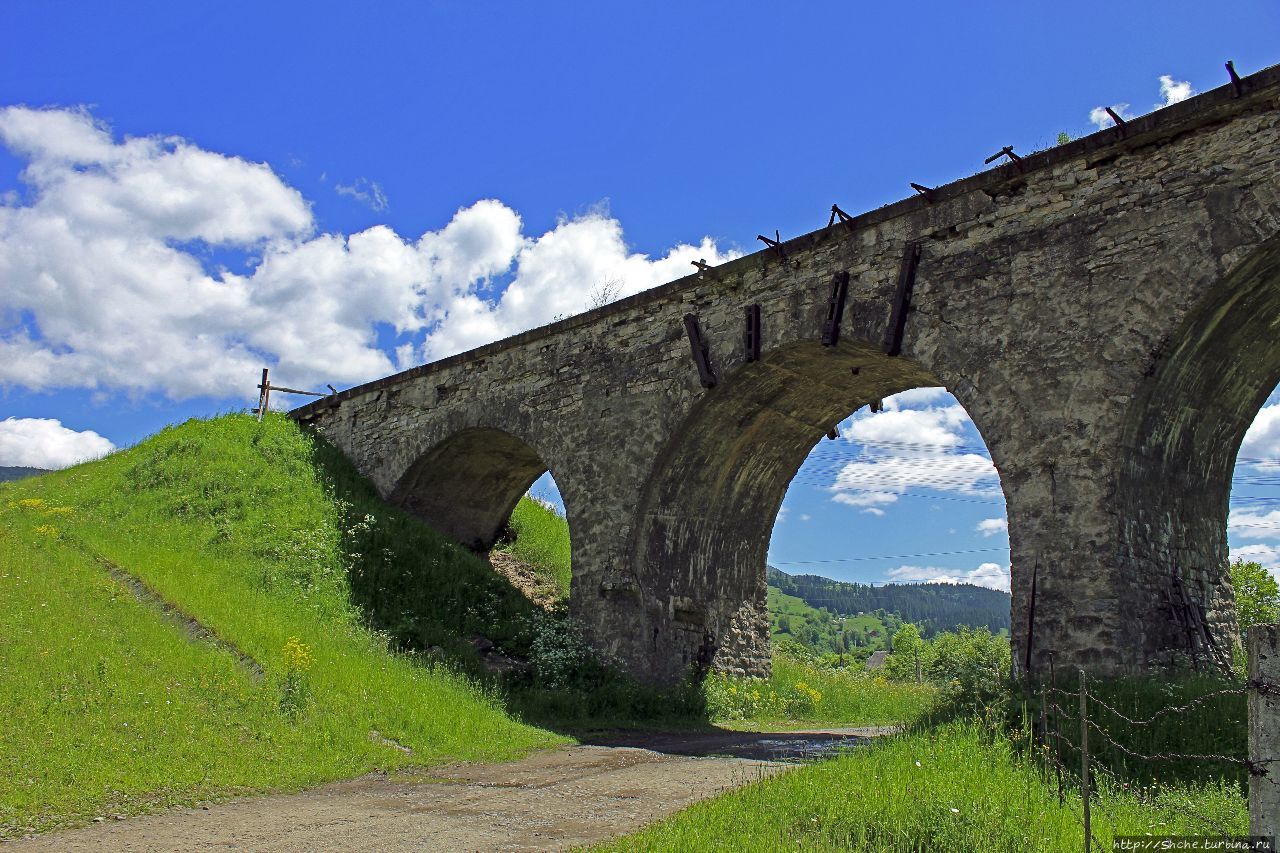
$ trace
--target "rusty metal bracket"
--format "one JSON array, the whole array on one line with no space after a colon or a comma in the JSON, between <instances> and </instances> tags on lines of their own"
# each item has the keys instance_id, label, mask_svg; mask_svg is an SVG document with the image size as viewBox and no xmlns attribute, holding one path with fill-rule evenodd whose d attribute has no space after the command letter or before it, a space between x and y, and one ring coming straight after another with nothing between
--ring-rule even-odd
<instances>
[{"instance_id":1,"label":"rusty metal bracket","mask_svg":"<svg viewBox=\"0 0 1280 853\"><path fill-rule=\"evenodd\" d=\"M840 271L833 276L825 321L822 329L821 342L822 346L827 347L836 346L839 340L841 323L848 292L849 276L848 271Z\"/></svg>"},{"instance_id":2,"label":"rusty metal bracket","mask_svg":"<svg viewBox=\"0 0 1280 853\"><path fill-rule=\"evenodd\" d=\"M684 325L690 342L693 359L698 370L700 382L704 388L713 388L717 383L717 378L710 361L710 348L702 332L696 316L692 314L686 314L683 319Z\"/></svg>"},{"instance_id":3,"label":"rusty metal bracket","mask_svg":"<svg viewBox=\"0 0 1280 853\"><path fill-rule=\"evenodd\" d=\"M884 408L883 399L875 399L869 404L869 408L872 413L878 413L882 412Z\"/></svg>"},{"instance_id":4,"label":"rusty metal bracket","mask_svg":"<svg viewBox=\"0 0 1280 853\"><path fill-rule=\"evenodd\" d=\"M704 258L696 261L691 261L691 264L695 266L699 271L699 277L701 278L705 276L705 274L712 270L712 266L706 263Z\"/></svg>"},{"instance_id":5,"label":"rusty metal bracket","mask_svg":"<svg viewBox=\"0 0 1280 853\"><path fill-rule=\"evenodd\" d=\"M1002 157L1007 157L1013 162L1021 167L1022 158L1013 151L1013 146L1005 146L998 152L988 157L984 160L984 164L990 164Z\"/></svg>"},{"instance_id":6,"label":"rusty metal bracket","mask_svg":"<svg viewBox=\"0 0 1280 853\"><path fill-rule=\"evenodd\" d=\"M925 198L927 202L931 203L936 200L936 190L932 188L910 181L909 186L914 190Z\"/></svg>"},{"instance_id":7,"label":"rusty metal bracket","mask_svg":"<svg viewBox=\"0 0 1280 853\"><path fill-rule=\"evenodd\" d=\"M1120 136L1122 137L1127 133L1126 122L1115 110L1108 106L1103 108L1109 117L1111 117L1120 132Z\"/></svg>"},{"instance_id":8,"label":"rusty metal bracket","mask_svg":"<svg viewBox=\"0 0 1280 853\"><path fill-rule=\"evenodd\" d=\"M837 440L839 437L839 432L837 427L833 427L826 433L826 437L830 440Z\"/></svg>"},{"instance_id":9,"label":"rusty metal bracket","mask_svg":"<svg viewBox=\"0 0 1280 853\"><path fill-rule=\"evenodd\" d=\"M854 218L839 208L837 204L831 205L831 214L827 228L835 224L838 218L841 223L851 223Z\"/></svg>"},{"instance_id":10,"label":"rusty metal bracket","mask_svg":"<svg viewBox=\"0 0 1280 853\"><path fill-rule=\"evenodd\" d=\"M775 239L771 239L763 235L757 235L756 239L765 243L767 247L774 249L780 258L786 260L786 255L781 245L780 232L775 229Z\"/></svg>"},{"instance_id":11,"label":"rusty metal bracket","mask_svg":"<svg viewBox=\"0 0 1280 853\"><path fill-rule=\"evenodd\" d=\"M912 242L906 246L901 264L894 298L883 344L883 352L891 357L900 355L907 317L910 309L920 251L920 244Z\"/></svg>"},{"instance_id":12,"label":"rusty metal bracket","mask_svg":"<svg viewBox=\"0 0 1280 853\"><path fill-rule=\"evenodd\" d=\"M760 360L762 349L762 335L761 306L757 304L748 305L745 311L745 322L744 345L746 362L754 362Z\"/></svg>"},{"instance_id":13,"label":"rusty metal bracket","mask_svg":"<svg viewBox=\"0 0 1280 853\"><path fill-rule=\"evenodd\" d=\"M1234 97L1239 98L1242 94L1241 78L1234 67L1233 61L1229 60L1224 64L1230 78L1230 83L1233 89Z\"/></svg>"}]
</instances>

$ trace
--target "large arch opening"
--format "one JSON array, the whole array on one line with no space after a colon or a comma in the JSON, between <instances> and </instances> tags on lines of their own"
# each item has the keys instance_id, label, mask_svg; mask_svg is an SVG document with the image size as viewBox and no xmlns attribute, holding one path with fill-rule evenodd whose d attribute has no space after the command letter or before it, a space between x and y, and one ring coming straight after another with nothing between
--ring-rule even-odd
<instances>
[{"instance_id":1,"label":"large arch opening","mask_svg":"<svg viewBox=\"0 0 1280 853\"><path fill-rule=\"evenodd\" d=\"M982 437L959 401L943 387L925 387L897 394L842 421L834 434L815 444L789 485L771 533L769 560L771 634L775 648L789 646L804 656L820 655L838 666L883 666L883 652L892 652L894 636L909 624L924 641L963 626L1009 637L1011 610L1007 517L999 477Z\"/></svg>"},{"instance_id":2,"label":"large arch opening","mask_svg":"<svg viewBox=\"0 0 1280 853\"><path fill-rule=\"evenodd\" d=\"M1185 662L1225 665L1239 636L1229 573L1228 522L1236 464L1246 434L1280 381L1280 238L1270 238L1216 283L1150 365L1151 380L1130 407L1123 441L1116 510L1120 526L1120 565L1126 573L1121 611L1139 615L1130 624L1132 646L1153 663Z\"/></svg>"},{"instance_id":3,"label":"large arch opening","mask_svg":"<svg viewBox=\"0 0 1280 853\"><path fill-rule=\"evenodd\" d=\"M647 678L670 683L690 670L713 668L736 674L765 675L769 667L766 562L774 523L788 486L813 448L855 411L904 391L941 386L939 378L908 358L889 358L877 347L857 340L825 348L815 341L778 347L731 373L700 401L660 458L644 495L634 548L637 581L647 608L646 637L652 663ZM867 547L854 541L850 548Z\"/></svg>"}]
</instances>

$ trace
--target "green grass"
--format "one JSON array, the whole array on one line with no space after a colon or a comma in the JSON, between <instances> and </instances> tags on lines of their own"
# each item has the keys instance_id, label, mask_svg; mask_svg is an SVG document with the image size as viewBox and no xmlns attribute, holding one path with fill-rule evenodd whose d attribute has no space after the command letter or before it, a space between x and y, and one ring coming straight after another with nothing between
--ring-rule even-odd
<instances>
[{"instance_id":1,"label":"green grass","mask_svg":"<svg viewBox=\"0 0 1280 853\"><path fill-rule=\"evenodd\" d=\"M770 679L747 679L711 674L703 684L709 712L716 721L795 727L801 724L856 726L875 726L911 723L933 708L937 693L932 686L895 683L857 669L833 668L797 659L784 651L774 654Z\"/></svg>"},{"instance_id":2,"label":"green grass","mask_svg":"<svg viewBox=\"0 0 1280 853\"><path fill-rule=\"evenodd\" d=\"M499 547L532 566L543 579L557 591L560 599L567 599L570 592L571 570L571 551L567 520L551 507L525 495L518 503L509 522L513 539Z\"/></svg>"},{"instance_id":3,"label":"green grass","mask_svg":"<svg viewBox=\"0 0 1280 853\"><path fill-rule=\"evenodd\" d=\"M452 760L503 760L565 739L511 719L494 692L449 669L391 651L404 637L455 642L477 626L516 636L528 603L476 558L394 511L388 511L333 451L317 444L284 418L232 416L172 427L136 447L94 463L0 487L0 797L0 838L72 823L106 812L135 812L248 790L291 789L383 768ZM217 635L222 645L191 639L182 625L114 579L103 562L115 564ZM310 648L310 666L289 665L283 650L291 636ZM231 649L262 666L261 677ZM412 749L409 755L383 742L383 737Z\"/></svg>"},{"instance_id":4,"label":"green grass","mask_svg":"<svg viewBox=\"0 0 1280 853\"><path fill-rule=\"evenodd\" d=\"M805 767L693 806L637 834L597 849L627 851L773 851L782 849L908 851L1078 851L1083 848L1082 807L1078 792L1068 790L1060 804L1056 788L1034 765L1021 759L1011 742L971 722L895 737L822 764ZM1114 835L1214 834L1188 812L1189 808L1237 836L1249 833L1245 802L1232 783L1133 792L1105 789L1093 808L1095 850L1109 850Z\"/></svg>"}]
</instances>

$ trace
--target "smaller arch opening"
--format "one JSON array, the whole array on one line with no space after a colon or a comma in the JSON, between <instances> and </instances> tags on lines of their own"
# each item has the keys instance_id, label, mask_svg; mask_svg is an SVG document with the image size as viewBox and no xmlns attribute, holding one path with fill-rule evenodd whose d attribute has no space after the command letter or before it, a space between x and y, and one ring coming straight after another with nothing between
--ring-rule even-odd
<instances>
[{"instance_id":1,"label":"smaller arch opening","mask_svg":"<svg viewBox=\"0 0 1280 853\"><path fill-rule=\"evenodd\" d=\"M491 564L536 603L546 607L567 601L570 595L572 574L571 543L565 506L554 477L547 471L542 474L518 501L490 555Z\"/></svg>"},{"instance_id":2,"label":"smaller arch opening","mask_svg":"<svg viewBox=\"0 0 1280 853\"><path fill-rule=\"evenodd\" d=\"M392 491L390 502L419 517L438 530L477 552L487 552L499 538L519 500L548 469L536 451L520 438L501 430L489 428L473 428L460 431L430 449L410 466Z\"/></svg>"},{"instance_id":3,"label":"smaller arch opening","mask_svg":"<svg viewBox=\"0 0 1280 853\"><path fill-rule=\"evenodd\" d=\"M537 451L521 438L499 429L471 428L459 431L423 454L404 474L392 492L390 501L477 553L488 555L492 567L535 604L549 607L568 600L571 575L569 525L565 505L553 475Z\"/></svg>"}]
</instances>

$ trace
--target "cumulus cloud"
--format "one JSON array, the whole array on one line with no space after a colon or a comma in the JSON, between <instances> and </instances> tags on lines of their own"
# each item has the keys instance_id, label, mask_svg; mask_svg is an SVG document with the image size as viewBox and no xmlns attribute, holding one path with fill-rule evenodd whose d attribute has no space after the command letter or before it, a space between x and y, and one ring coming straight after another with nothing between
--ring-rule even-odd
<instances>
[{"instance_id":1,"label":"cumulus cloud","mask_svg":"<svg viewBox=\"0 0 1280 853\"><path fill-rule=\"evenodd\" d=\"M887 579L896 582L919 582L957 584L965 583L1008 592L1010 588L1009 568L996 563L984 563L968 572L939 568L904 565L887 571Z\"/></svg>"},{"instance_id":2,"label":"cumulus cloud","mask_svg":"<svg viewBox=\"0 0 1280 853\"><path fill-rule=\"evenodd\" d=\"M628 251L619 223L602 210L563 220L544 235L525 235L519 215L497 200L482 200L459 210L443 228L408 239L383 224L349 235L319 233L308 202L267 165L205 150L177 137L116 138L84 110L0 108L0 143L24 160L25 194L5 194L0 210L0 385L33 389L80 388L171 396L251 397L257 371L269 365L282 384L306 387L351 384L476 346L587 308L592 287L604 281L620 280L622 296L686 275L691 260L705 257L713 265L729 259L708 237L655 258ZM381 187L369 181L352 184L349 195L385 204ZM246 261L234 271L211 261L227 251Z\"/></svg>"},{"instance_id":3,"label":"cumulus cloud","mask_svg":"<svg viewBox=\"0 0 1280 853\"><path fill-rule=\"evenodd\" d=\"M1231 561L1240 560L1256 562L1269 569L1270 572L1280 580L1280 545L1257 544L1231 548L1230 557Z\"/></svg>"},{"instance_id":4,"label":"cumulus cloud","mask_svg":"<svg viewBox=\"0 0 1280 853\"><path fill-rule=\"evenodd\" d=\"M985 537L990 537L999 534L1007 532L1008 524L1006 518L990 518L979 521L975 529Z\"/></svg>"},{"instance_id":5,"label":"cumulus cloud","mask_svg":"<svg viewBox=\"0 0 1280 853\"><path fill-rule=\"evenodd\" d=\"M76 431L62 425L57 419L10 418L0 421L0 466L15 466L54 469L64 468L83 461L100 457L115 449L112 442L93 431Z\"/></svg>"},{"instance_id":6,"label":"cumulus cloud","mask_svg":"<svg viewBox=\"0 0 1280 853\"><path fill-rule=\"evenodd\" d=\"M857 415L841 429L841 437L858 451L851 460L841 464L831 487L833 501L871 511L895 502L907 491L924 489L995 498L998 475L989 458L976 450L981 443L965 437L970 421L966 412L944 389L919 389L886 399L884 411Z\"/></svg>"},{"instance_id":7,"label":"cumulus cloud","mask_svg":"<svg viewBox=\"0 0 1280 853\"><path fill-rule=\"evenodd\" d=\"M1162 103L1157 106L1168 106L1185 100L1195 93L1189 81L1176 81L1171 75L1162 75L1159 77L1160 91Z\"/></svg>"},{"instance_id":8,"label":"cumulus cloud","mask_svg":"<svg viewBox=\"0 0 1280 853\"><path fill-rule=\"evenodd\" d=\"M1262 408L1244 437L1238 456L1240 462L1261 468L1280 469L1280 404L1273 404Z\"/></svg>"},{"instance_id":9,"label":"cumulus cloud","mask_svg":"<svg viewBox=\"0 0 1280 853\"><path fill-rule=\"evenodd\" d=\"M1229 514L1228 527L1229 534L1245 539L1273 539L1280 540L1280 510L1273 510L1269 512L1260 512L1249 510L1234 510Z\"/></svg>"}]
</instances>

